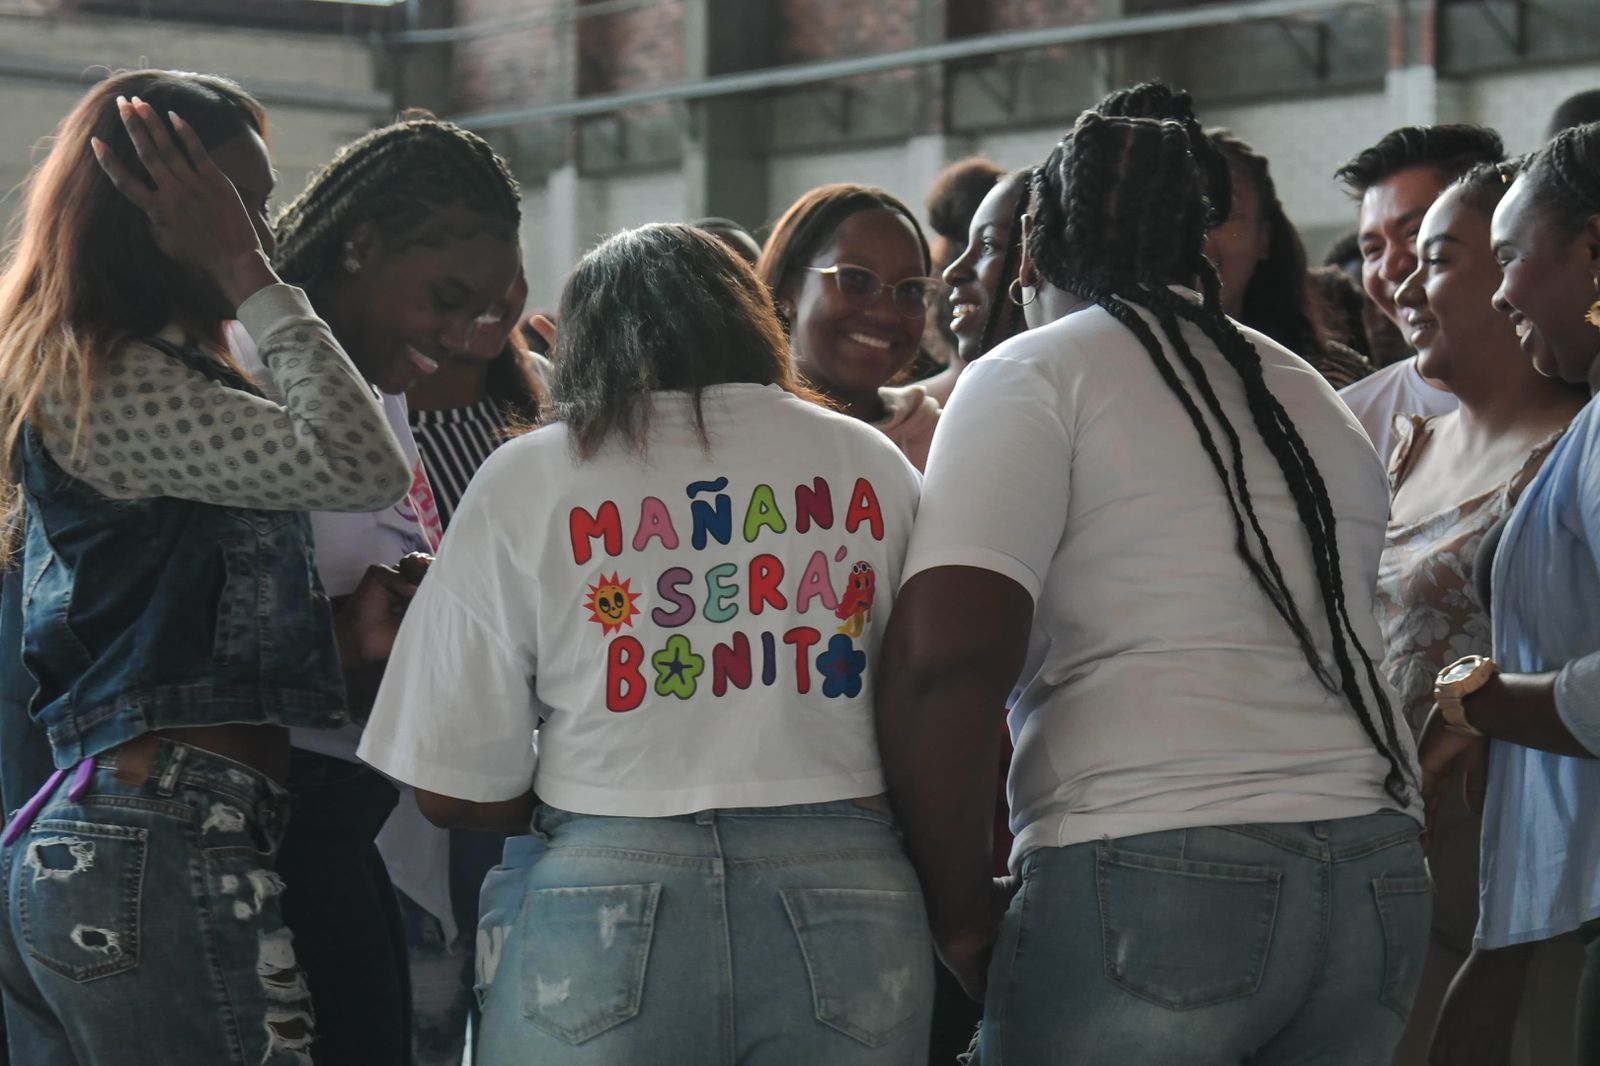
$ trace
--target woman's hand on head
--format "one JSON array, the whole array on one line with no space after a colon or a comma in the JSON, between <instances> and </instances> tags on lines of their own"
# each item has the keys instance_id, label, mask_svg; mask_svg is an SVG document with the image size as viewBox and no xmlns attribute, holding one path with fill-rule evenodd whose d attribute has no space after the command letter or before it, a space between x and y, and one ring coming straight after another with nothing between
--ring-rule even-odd
<instances>
[{"instance_id":1,"label":"woman's hand on head","mask_svg":"<svg viewBox=\"0 0 1600 1066\"><path fill-rule=\"evenodd\" d=\"M234 309L253 292L278 281L236 187L217 166L193 129L176 114L171 112L172 134L150 104L135 97L130 100L118 97L119 114L151 181L147 182L128 169L106 143L92 137L90 145L98 162L116 188L147 215L156 244L170 259L206 274Z\"/></svg>"}]
</instances>

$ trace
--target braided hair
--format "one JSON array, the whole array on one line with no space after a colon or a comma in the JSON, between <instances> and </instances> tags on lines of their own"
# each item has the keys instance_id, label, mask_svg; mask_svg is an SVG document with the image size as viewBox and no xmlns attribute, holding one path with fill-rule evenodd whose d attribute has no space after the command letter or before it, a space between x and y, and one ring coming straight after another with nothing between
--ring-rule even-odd
<instances>
[{"instance_id":1,"label":"braided hair","mask_svg":"<svg viewBox=\"0 0 1600 1066\"><path fill-rule=\"evenodd\" d=\"M1534 154L1524 170L1524 180L1529 184L1540 211L1562 235L1571 235L1582 229L1589 219L1600 212L1600 122L1566 129L1559 133L1544 147Z\"/></svg>"},{"instance_id":2,"label":"braided hair","mask_svg":"<svg viewBox=\"0 0 1600 1066\"><path fill-rule=\"evenodd\" d=\"M1043 280L1101 307L1135 335L1190 420L1223 489L1235 530L1235 550L1256 584L1295 637L1310 670L1329 692L1343 693L1373 746L1390 765L1384 789L1404 803L1408 787L1395 718L1372 658L1357 636L1346 602L1333 507L1319 469L1289 415L1266 385L1261 359L1252 343L1225 317L1220 304L1220 280L1202 252L1211 211L1185 128L1178 122L1108 117L1086 111L1033 176L1030 209L1036 222L1027 252ZM1309 540L1324 612L1332 637L1333 667L1324 662L1253 506L1239 434L1224 412L1206 370L1183 337L1181 323L1188 321L1212 341L1243 385L1256 432L1278 464ZM1172 291L1168 286L1198 279L1203 293L1199 304ZM1193 394L1167 352L1171 350L1192 382ZM1167 343L1164 347L1142 310L1153 317ZM1360 679L1363 674L1377 707L1370 707ZM1204 412L1223 431L1220 446Z\"/></svg>"},{"instance_id":3,"label":"braided hair","mask_svg":"<svg viewBox=\"0 0 1600 1066\"><path fill-rule=\"evenodd\" d=\"M1204 189L1209 206L1207 229L1226 223L1232 209L1231 175L1228 162L1211 144L1196 117L1191 96L1187 91L1175 91L1161 82L1145 82L1109 92L1092 110L1105 117L1143 118L1174 121L1181 125L1191 153L1204 181Z\"/></svg>"},{"instance_id":4,"label":"braided hair","mask_svg":"<svg viewBox=\"0 0 1600 1066\"><path fill-rule=\"evenodd\" d=\"M447 208L458 203L514 233L520 220L519 189L507 166L482 138L453 124L426 117L412 117L372 131L342 148L332 161L313 176L302 193L279 214L275 227L278 245L275 267L284 280L310 290L335 269L342 247L355 225L372 222L395 248L405 247L425 224Z\"/></svg>"}]
</instances>

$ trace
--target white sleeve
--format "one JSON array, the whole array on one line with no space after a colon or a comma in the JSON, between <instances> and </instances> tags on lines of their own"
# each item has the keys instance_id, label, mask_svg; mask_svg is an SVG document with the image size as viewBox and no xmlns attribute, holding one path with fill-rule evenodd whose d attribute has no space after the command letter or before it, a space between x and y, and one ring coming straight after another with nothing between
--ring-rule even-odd
<instances>
[{"instance_id":1,"label":"white sleeve","mask_svg":"<svg viewBox=\"0 0 1600 1066\"><path fill-rule=\"evenodd\" d=\"M504 451L488 461L463 498L439 556L408 609L357 754L383 773L415 787L464 800L487 802L516 798L531 788L535 767L534 733L536 728L534 603L539 593L532 573L516 565L517 547L508 538L518 525L496 514L493 469L504 468Z\"/></svg>"},{"instance_id":2,"label":"white sleeve","mask_svg":"<svg viewBox=\"0 0 1600 1066\"><path fill-rule=\"evenodd\" d=\"M1017 582L1037 601L1066 524L1072 445L1056 388L1032 366L994 353L966 368L935 432L903 580L921 571L942 566L967 566L996 572Z\"/></svg>"}]
</instances>

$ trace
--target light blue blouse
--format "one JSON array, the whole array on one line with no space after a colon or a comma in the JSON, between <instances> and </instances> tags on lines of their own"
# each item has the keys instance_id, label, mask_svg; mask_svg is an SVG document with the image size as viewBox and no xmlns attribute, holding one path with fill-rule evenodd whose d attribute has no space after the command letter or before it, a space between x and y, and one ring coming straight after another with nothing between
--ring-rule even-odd
<instances>
[{"instance_id":1,"label":"light blue blouse","mask_svg":"<svg viewBox=\"0 0 1600 1066\"><path fill-rule=\"evenodd\" d=\"M1492 616L1496 659L1508 674L1560 671L1555 689L1558 712L1571 733L1589 750L1600 754L1600 397L1586 405L1522 497L1507 526L1493 571ZM1491 745L1480 876L1481 913L1475 944L1486 949L1539 940L1567 932L1600 914L1600 760L1564 757L1494 740Z\"/></svg>"}]
</instances>

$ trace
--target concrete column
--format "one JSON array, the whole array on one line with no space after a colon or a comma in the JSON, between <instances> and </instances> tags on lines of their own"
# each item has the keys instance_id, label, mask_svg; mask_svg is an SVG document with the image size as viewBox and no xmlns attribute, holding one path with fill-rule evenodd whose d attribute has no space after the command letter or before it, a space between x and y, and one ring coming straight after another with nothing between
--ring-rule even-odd
<instances>
[{"instance_id":1,"label":"concrete column","mask_svg":"<svg viewBox=\"0 0 1600 1066\"><path fill-rule=\"evenodd\" d=\"M530 286L530 306L554 307L562 280L597 235L600 224L591 185L580 172L576 157L574 132L569 129L564 139L566 159L547 174L543 213L538 216L525 211L523 227L523 253ZM566 19L556 25L553 49L553 100L569 100L577 97L577 23ZM577 8L576 0L559 0L562 10L569 14Z\"/></svg>"},{"instance_id":2,"label":"concrete column","mask_svg":"<svg viewBox=\"0 0 1600 1066\"><path fill-rule=\"evenodd\" d=\"M765 136L770 108L758 97L728 97L690 103L683 143L684 217L690 220L712 215L731 218L753 229L767 223L768 175ZM685 76L691 80L770 64L776 15L771 5L744 0L687 0L685 7Z\"/></svg>"},{"instance_id":3,"label":"concrete column","mask_svg":"<svg viewBox=\"0 0 1600 1066\"><path fill-rule=\"evenodd\" d=\"M1469 102L1463 86L1439 76L1437 65L1437 0L1397 0L1390 12L1389 68L1385 80L1385 100L1392 124L1396 127L1466 121Z\"/></svg>"}]
</instances>

